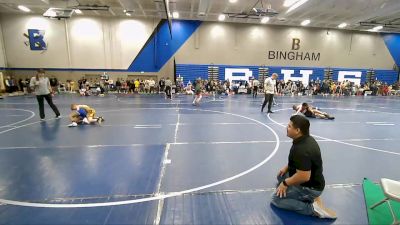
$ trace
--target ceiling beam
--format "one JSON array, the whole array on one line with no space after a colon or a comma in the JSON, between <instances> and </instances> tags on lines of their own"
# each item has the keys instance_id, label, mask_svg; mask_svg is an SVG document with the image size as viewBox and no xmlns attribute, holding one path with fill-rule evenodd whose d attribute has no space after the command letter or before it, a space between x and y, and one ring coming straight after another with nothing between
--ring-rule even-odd
<instances>
[{"instance_id":1,"label":"ceiling beam","mask_svg":"<svg viewBox=\"0 0 400 225\"><path fill-rule=\"evenodd\" d=\"M138 2L137 0L135 1L138 6L138 7L141 11L144 16L147 17L147 15L143 7L140 3L141 2Z\"/></svg>"},{"instance_id":2,"label":"ceiling beam","mask_svg":"<svg viewBox=\"0 0 400 225\"><path fill-rule=\"evenodd\" d=\"M158 12L158 16L161 18L163 18L163 12L165 12L163 8L162 10L160 6L161 2L159 1L154 1L154 3L156 7L156 11ZM164 4L163 2L162 4Z\"/></svg>"},{"instance_id":3,"label":"ceiling beam","mask_svg":"<svg viewBox=\"0 0 400 225\"><path fill-rule=\"evenodd\" d=\"M114 16L116 16L116 14L112 9L110 6L109 10L110 14Z\"/></svg>"},{"instance_id":4,"label":"ceiling beam","mask_svg":"<svg viewBox=\"0 0 400 225\"><path fill-rule=\"evenodd\" d=\"M118 0L118 1L120 5L123 10L126 9L125 5L123 4L121 0Z\"/></svg>"},{"instance_id":5,"label":"ceiling beam","mask_svg":"<svg viewBox=\"0 0 400 225\"><path fill-rule=\"evenodd\" d=\"M199 1L198 10L198 15L203 16L207 16L208 13L211 7L210 8L211 4L211 0L201 0Z\"/></svg>"},{"instance_id":6,"label":"ceiling beam","mask_svg":"<svg viewBox=\"0 0 400 225\"><path fill-rule=\"evenodd\" d=\"M194 15L194 9L195 3L194 5L195 1L196 0L191 0L190 16L190 18L192 18L194 17L193 13Z\"/></svg>"}]
</instances>

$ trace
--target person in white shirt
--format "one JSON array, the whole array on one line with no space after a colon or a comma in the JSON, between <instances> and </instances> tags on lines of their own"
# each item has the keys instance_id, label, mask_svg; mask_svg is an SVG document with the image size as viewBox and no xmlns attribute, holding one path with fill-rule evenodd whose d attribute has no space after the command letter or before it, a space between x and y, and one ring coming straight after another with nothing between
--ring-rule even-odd
<instances>
[{"instance_id":1,"label":"person in white shirt","mask_svg":"<svg viewBox=\"0 0 400 225\"><path fill-rule=\"evenodd\" d=\"M155 87L155 83L154 79L151 79L149 82L150 89L150 93L154 93Z\"/></svg>"},{"instance_id":2,"label":"person in white shirt","mask_svg":"<svg viewBox=\"0 0 400 225\"><path fill-rule=\"evenodd\" d=\"M36 76L31 78L30 85L31 89L34 90L39 106L40 117L43 122L45 118L44 107L44 99L47 99L46 100L56 115L56 119L60 118L60 113L58 109L55 105L52 100L52 91L49 80L45 75L45 71L43 69L39 69Z\"/></svg>"},{"instance_id":3,"label":"person in white shirt","mask_svg":"<svg viewBox=\"0 0 400 225\"><path fill-rule=\"evenodd\" d=\"M262 113L268 101L268 113L273 113L271 110L271 108L273 101L274 94L276 93L276 80L278 76L276 73L273 73L272 76L264 80L264 87L265 97L261 110Z\"/></svg>"},{"instance_id":4,"label":"person in white shirt","mask_svg":"<svg viewBox=\"0 0 400 225\"><path fill-rule=\"evenodd\" d=\"M171 95L172 87L173 83L172 82L169 78L168 76L167 79L165 81L165 87L166 99L172 99L172 93Z\"/></svg>"},{"instance_id":5,"label":"person in white shirt","mask_svg":"<svg viewBox=\"0 0 400 225\"><path fill-rule=\"evenodd\" d=\"M254 79L252 83L253 87L253 98L256 98L258 94L258 89L260 82L258 80Z\"/></svg>"}]
</instances>

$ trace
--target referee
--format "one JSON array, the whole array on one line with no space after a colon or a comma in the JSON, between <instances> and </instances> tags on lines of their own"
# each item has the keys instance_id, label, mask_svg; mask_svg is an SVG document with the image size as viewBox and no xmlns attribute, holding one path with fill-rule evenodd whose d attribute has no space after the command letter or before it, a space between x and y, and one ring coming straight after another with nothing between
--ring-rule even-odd
<instances>
[{"instance_id":1,"label":"referee","mask_svg":"<svg viewBox=\"0 0 400 225\"><path fill-rule=\"evenodd\" d=\"M276 93L276 80L278 76L276 73L273 73L271 77L266 79L264 82L264 87L265 97L261 110L262 113L268 101L268 113L274 113L271 111L271 107L273 102L274 93Z\"/></svg>"}]
</instances>

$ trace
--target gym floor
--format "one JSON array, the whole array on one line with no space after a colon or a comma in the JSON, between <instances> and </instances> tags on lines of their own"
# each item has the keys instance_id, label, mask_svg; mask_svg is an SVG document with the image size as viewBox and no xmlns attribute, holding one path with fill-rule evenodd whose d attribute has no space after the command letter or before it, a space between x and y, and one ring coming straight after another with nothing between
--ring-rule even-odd
<instances>
[{"instance_id":1,"label":"gym floor","mask_svg":"<svg viewBox=\"0 0 400 225\"><path fill-rule=\"evenodd\" d=\"M199 107L191 106L192 96L179 96L169 101L160 95L150 96L110 95L103 98L62 95L53 99L64 117L56 121L54 114L45 102L46 121L39 122L37 101L34 97L10 97L0 101L0 224L194 224L368 224L361 183L365 176L375 182L383 177L400 180L398 164L400 156L398 126L400 122L400 99L396 97L275 97L278 105L273 107L274 114L260 113L262 95L255 99L248 95L238 95L213 99L204 97ZM335 120L311 119L311 132L320 145L324 166L324 173L327 185L322 197L326 205L337 212L338 219L334 221L309 217L278 209L270 205L270 197L274 190L278 170L286 164L291 142L286 135L286 126L292 113L291 106L303 102L307 102L335 116ZM68 118L70 103L88 104L96 109L97 115L104 116L106 121L101 125L87 125L70 128Z\"/></svg>"}]
</instances>

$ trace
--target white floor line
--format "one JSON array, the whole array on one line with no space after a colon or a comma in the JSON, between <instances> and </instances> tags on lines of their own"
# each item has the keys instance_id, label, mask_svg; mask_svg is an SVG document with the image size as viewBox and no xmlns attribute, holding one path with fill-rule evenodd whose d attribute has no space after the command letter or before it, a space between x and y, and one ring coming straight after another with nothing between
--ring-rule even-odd
<instances>
[{"instance_id":1,"label":"white floor line","mask_svg":"<svg viewBox=\"0 0 400 225\"><path fill-rule=\"evenodd\" d=\"M37 105L37 103L17 103L5 102L1 102L0 105Z\"/></svg>"},{"instance_id":2,"label":"white floor line","mask_svg":"<svg viewBox=\"0 0 400 225\"><path fill-rule=\"evenodd\" d=\"M400 153L389 151L379 149L363 146L358 145L354 144L348 143L341 141L327 138L313 134L312 134L313 136L324 140L338 143L346 145L360 148L372 151L379 152L396 155L400 155ZM285 126L277 122L270 117L270 114L269 114L266 116L270 119L269 120L275 123L280 126L285 127ZM283 109L279 109L275 111L291 110L291 108L287 108ZM345 109L348 110L350 109ZM356 111L358 111L357 109Z\"/></svg>"},{"instance_id":3,"label":"white floor line","mask_svg":"<svg viewBox=\"0 0 400 225\"><path fill-rule=\"evenodd\" d=\"M102 127L160 127L164 125L165 126L176 126L176 123L170 123L166 124L140 124L142 125L136 124L112 124L114 125L107 124L103 124ZM223 125L259 125L256 123L207 123L206 126ZM190 123L179 123L179 126L198 126L202 124ZM274 123L269 123L272 124Z\"/></svg>"},{"instance_id":4,"label":"white floor line","mask_svg":"<svg viewBox=\"0 0 400 225\"><path fill-rule=\"evenodd\" d=\"M322 142L331 142L338 141L355 142L372 141L400 141L400 139L390 138L384 138L368 139L364 139L360 138L360 139L355 138L353 139L335 139L337 140L331 139L317 139L317 141Z\"/></svg>"},{"instance_id":5,"label":"white floor line","mask_svg":"<svg viewBox=\"0 0 400 225\"><path fill-rule=\"evenodd\" d=\"M379 121L376 122L374 121L371 121L367 122L364 123L368 124L373 124L386 123L390 123L392 122L381 121L377 122Z\"/></svg>"},{"instance_id":6,"label":"white floor line","mask_svg":"<svg viewBox=\"0 0 400 225\"><path fill-rule=\"evenodd\" d=\"M127 147L146 146L155 145L153 144L120 144L116 145L85 145L77 146L79 145L73 146L18 146L0 147L0 150L7 150L30 149L45 149L54 148L58 149L69 148L69 149L74 148L78 149L87 148L93 148L93 149L97 148L118 147ZM213 145L234 144L251 144L274 143L277 141L273 140L263 140L259 141L233 141L211 142L183 142L167 143L173 145ZM381 141L400 141L400 139L391 138L373 139L344 139L338 140L317 138L316 141L321 142L338 142L336 141L350 142ZM291 139L286 140L281 140L280 143L292 143Z\"/></svg>"},{"instance_id":7,"label":"white floor line","mask_svg":"<svg viewBox=\"0 0 400 225\"><path fill-rule=\"evenodd\" d=\"M375 126L393 126L396 124L390 123L386 124L382 123L378 124L372 124Z\"/></svg>"},{"instance_id":8,"label":"white floor line","mask_svg":"<svg viewBox=\"0 0 400 225\"><path fill-rule=\"evenodd\" d=\"M17 126L4 125L6 126L1 126L0 129L3 128L15 128Z\"/></svg>"},{"instance_id":9,"label":"white floor line","mask_svg":"<svg viewBox=\"0 0 400 225\"><path fill-rule=\"evenodd\" d=\"M164 193L160 193L161 189L162 180L165 174L166 169L167 165L171 163L171 160L168 159L169 150L171 146L168 142L165 149L164 159L163 157L160 179L160 180L158 184L157 189L156 195L158 196L163 194ZM158 225L160 224L162 212L164 205L164 198L162 198L158 200L157 211L157 213L153 224ZM174 142L176 143L178 137L178 133L180 118L181 116L179 112L178 103L176 106L176 110L178 113L178 117L176 122L174 138Z\"/></svg>"},{"instance_id":10,"label":"white floor line","mask_svg":"<svg viewBox=\"0 0 400 225\"><path fill-rule=\"evenodd\" d=\"M41 121L38 121L34 122L18 126L2 131L0 133L1 134L14 130L20 128L28 126L39 123L41 123ZM46 121L53 120L54 120L54 119L50 119Z\"/></svg>"},{"instance_id":11,"label":"white floor line","mask_svg":"<svg viewBox=\"0 0 400 225\"><path fill-rule=\"evenodd\" d=\"M0 128L9 127L10 127L17 124L22 123L28 120L29 120L35 116L35 113L34 112L30 110L20 109L6 109L0 108L0 110L12 110L23 111L31 113L31 114L28 118L18 121L14 123L9 124L2 126L0 126ZM15 128L15 127L16 126L12 127Z\"/></svg>"},{"instance_id":12,"label":"white floor line","mask_svg":"<svg viewBox=\"0 0 400 225\"><path fill-rule=\"evenodd\" d=\"M86 145L80 146L76 145L66 146L25 146L5 147L0 147L0 150L9 150L16 149L14 150L23 149L49 149L53 148L60 149L68 149L75 148L79 150L80 148L80 150L83 148L98 148L117 147L128 147L145 146L149 146L153 144L119 144L117 145Z\"/></svg>"},{"instance_id":13,"label":"white floor line","mask_svg":"<svg viewBox=\"0 0 400 225\"><path fill-rule=\"evenodd\" d=\"M179 108L182 110L187 110L203 112L210 112L217 113L234 116L252 121L258 123L266 128L271 131L276 140L274 149L262 161L250 168L237 174L221 180L201 186L177 192L146 198L130 200L123 201L105 202L97 203L75 204L53 204L45 203L27 202L17 201L5 199L0 199L0 204L5 204L10 205L30 207L49 208L80 208L101 207L123 205L132 204L151 201L174 197L190 193L192 192L196 192L228 182L234 180L250 173L264 165L276 154L279 149L280 143L280 139L277 133L269 126L255 119L241 115L227 112L211 110L200 109L186 108Z\"/></svg>"},{"instance_id":14,"label":"white floor line","mask_svg":"<svg viewBox=\"0 0 400 225\"><path fill-rule=\"evenodd\" d=\"M51 202L55 203L64 202L69 202L80 201L78 202L87 201L93 201L107 199L123 198L125 199L129 198L134 199L140 198L153 197L157 195L157 193L153 194L139 194L115 195L105 196L71 197L67 197L48 199L44 199L43 202ZM271 192L277 189L274 187L268 187L270 188L255 189L243 190L227 189L210 191L198 192L192 192L183 195L185 196L189 196L213 194L238 194L236 193L244 194L248 193ZM336 189L351 188L358 187L362 186L362 183L347 183L345 184L329 184L325 185L325 189ZM157 214L154 225L158 221L159 222L161 217L160 208L157 208ZM162 194L173 194L177 192L168 192ZM1 205L7 205L5 204L0 204ZM158 205L161 206L163 205Z\"/></svg>"},{"instance_id":15,"label":"white floor line","mask_svg":"<svg viewBox=\"0 0 400 225\"><path fill-rule=\"evenodd\" d=\"M2 115L5 117L21 117L26 115Z\"/></svg>"},{"instance_id":16,"label":"white floor line","mask_svg":"<svg viewBox=\"0 0 400 225\"><path fill-rule=\"evenodd\" d=\"M276 141L225 141L221 142L181 142L169 143L172 145L193 145L198 144L211 145L228 144L243 144L260 143L276 143ZM282 140L281 142L283 142Z\"/></svg>"},{"instance_id":17,"label":"white floor line","mask_svg":"<svg viewBox=\"0 0 400 225\"><path fill-rule=\"evenodd\" d=\"M221 190L211 191L199 192L195 192L187 194L188 195L201 195L217 193L231 194L240 193L244 194L247 193L269 192L275 191L276 189L275 187L271 187L269 188L258 189L242 190ZM360 183L349 183L347 184L331 184L325 185L325 189L332 189L349 188L358 187L363 185Z\"/></svg>"},{"instance_id":18,"label":"white floor line","mask_svg":"<svg viewBox=\"0 0 400 225\"><path fill-rule=\"evenodd\" d=\"M166 169L166 165L170 163L167 163L168 159L169 151L171 145L168 143L167 142L166 147L164 153L164 157L162 158L162 162L159 182L157 186L156 195L154 196L159 196L164 194L160 192L161 190L162 181L165 174ZM164 203L164 199L162 198L158 200L157 213L153 224L158 225L160 224L161 216Z\"/></svg>"},{"instance_id":19,"label":"white floor line","mask_svg":"<svg viewBox=\"0 0 400 225\"><path fill-rule=\"evenodd\" d=\"M176 125L175 130L174 139L174 143L178 142L177 141L177 138L178 132L180 121L180 117L179 108L178 111L178 116Z\"/></svg>"},{"instance_id":20,"label":"white floor line","mask_svg":"<svg viewBox=\"0 0 400 225\"><path fill-rule=\"evenodd\" d=\"M391 114L397 115L400 114L400 113L392 112L388 112L372 110L364 110L360 109L344 108L320 108L323 109L331 110L348 111L365 112L374 113Z\"/></svg>"}]
</instances>

